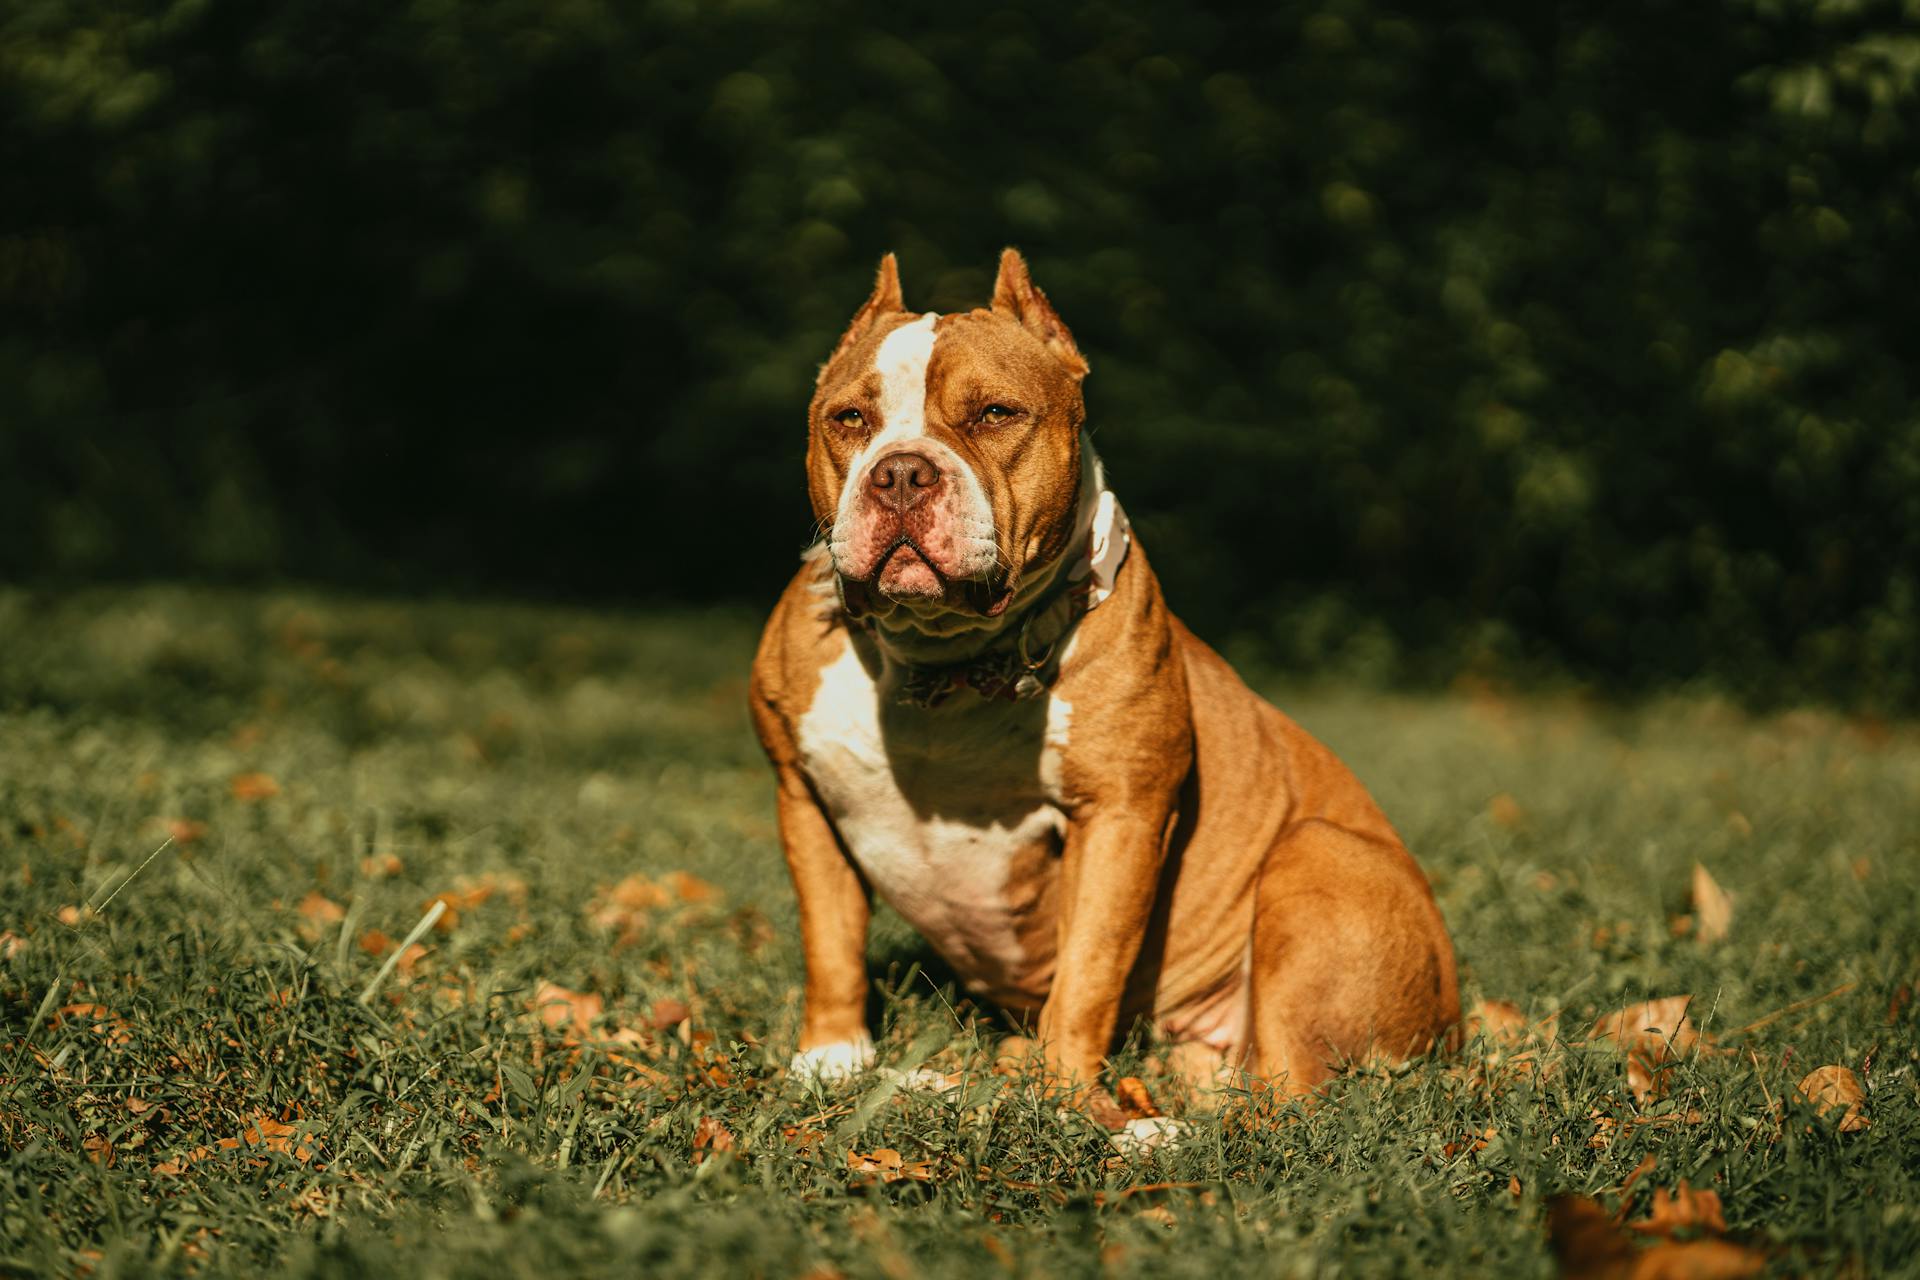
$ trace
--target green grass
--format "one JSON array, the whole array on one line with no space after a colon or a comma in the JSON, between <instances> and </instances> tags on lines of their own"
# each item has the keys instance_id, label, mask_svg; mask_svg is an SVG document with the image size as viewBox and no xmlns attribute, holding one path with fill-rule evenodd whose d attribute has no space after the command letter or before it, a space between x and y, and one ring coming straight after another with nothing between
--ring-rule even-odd
<instances>
[{"instance_id":1,"label":"green grass","mask_svg":"<svg viewBox=\"0 0 1920 1280\"><path fill-rule=\"evenodd\" d=\"M1507 998L1579 1034L1597 1015L1640 998L1690 992L1705 1029L1720 1035L1848 983L1852 989L1727 1040L1738 1051L1688 1060L1642 1124L1611 1052L1569 1048L1545 1077L1488 1089L1446 1062L1341 1083L1327 1104L1255 1125L1232 1107L1170 1151L1128 1163L1024 1087L982 1071L1005 1024L957 997L908 929L883 915L872 946L883 1060L919 1057L969 1078L959 1096L802 1091L782 1077L797 1027L800 959L765 771L743 714L754 619L736 614L620 615L477 605L150 589L65 596L0 595L0 930L0 1262L28 1274L554 1275L917 1275L1552 1274L1542 1217L1550 1194L1608 1194L1649 1154L1658 1163L1632 1196L1684 1179L1719 1190L1730 1227L1797 1272L1920 1270L1920 1135L1914 1015L1888 1016L1920 940L1920 732L1805 713L1756 721L1705 699L1626 708L1470 691L1421 699L1339 687L1273 691L1365 777L1428 869L1459 948L1466 998ZM1844 1136L1791 1099L1794 1081L1825 1062L1865 1073L1872 1128ZM1672 928L1697 859L1735 896L1732 937L1708 948ZM370 930L400 939L438 893L465 894L453 921L361 1004L383 962L359 945ZM639 872L662 884L680 870L719 889L637 907L608 929L588 917L605 888ZM603 998L587 1048L529 1010L543 982ZM932 1177L887 1183L850 1173L846 1154L883 1148ZM278 794L235 795L236 775L269 776ZM1151 1045L1136 1039L1121 1065L1151 1076Z\"/></svg>"}]
</instances>

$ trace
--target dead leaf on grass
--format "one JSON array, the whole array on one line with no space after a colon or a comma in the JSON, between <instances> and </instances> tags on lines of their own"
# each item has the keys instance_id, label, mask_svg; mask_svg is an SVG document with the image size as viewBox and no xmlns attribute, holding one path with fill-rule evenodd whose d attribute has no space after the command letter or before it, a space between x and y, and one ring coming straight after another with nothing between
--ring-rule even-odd
<instances>
[{"instance_id":1,"label":"dead leaf on grass","mask_svg":"<svg viewBox=\"0 0 1920 1280\"><path fill-rule=\"evenodd\" d=\"M1522 806L1509 794L1501 793L1496 795L1489 801L1488 808L1489 817L1496 825L1508 830L1516 830L1525 823L1526 813Z\"/></svg>"},{"instance_id":2,"label":"dead leaf on grass","mask_svg":"<svg viewBox=\"0 0 1920 1280\"><path fill-rule=\"evenodd\" d=\"M219 1139L215 1145L220 1149L261 1148L289 1155L303 1163L312 1159L313 1149L293 1125L257 1112L238 1136Z\"/></svg>"},{"instance_id":3,"label":"dead leaf on grass","mask_svg":"<svg viewBox=\"0 0 1920 1280\"><path fill-rule=\"evenodd\" d=\"M1730 1280L1760 1274L1767 1262L1762 1253L1726 1240L1712 1238L1680 1242L1664 1239L1648 1247L1640 1247L1632 1234L1618 1227L1596 1202L1585 1196L1560 1196L1549 1203L1549 1239L1563 1276L1575 1280Z\"/></svg>"},{"instance_id":4,"label":"dead leaf on grass","mask_svg":"<svg viewBox=\"0 0 1920 1280\"><path fill-rule=\"evenodd\" d=\"M1137 1077L1128 1076L1117 1080L1114 1089L1114 1096L1120 1107L1131 1118L1139 1119L1160 1117L1162 1113L1153 1099L1145 1083Z\"/></svg>"},{"instance_id":5,"label":"dead leaf on grass","mask_svg":"<svg viewBox=\"0 0 1920 1280\"><path fill-rule=\"evenodd\" d=\"M316 890L306 895L297 906L297 911L304 919L303 932L310 930L316 935L326 926L337 924L345 917L345 909Z\"/></svg>"},{"instance_id":6,"label":"dead leaf on grass","mask_svg":"<svg viewBox=\"0 0 1920 1280\"><path fill-rule=\"evenodd\" d=\"M278 796L282 788L272 776L264 772L252 771L234 775L230 780L230 793L236 799L247 802L258 802Z\"/></svg>"},{"instance_id":7,"label":"dead leaf on grass","mask_svg":"<svg viewBox=\"0 0 1920 1280\"><path fill-rule=\"evenodd\" d=\"M1713 1190L1695 1190L1683 1179L1676 1189L1655 1188L1647 1218L1628 1223L1632 1231L1669 1238L1682 1231L1694 1231L1724 1234L1727 1228L1719 1195Z\"/></svg>"},{"instance_id":8,"label":"dead leaf on grass","mask_svg":"<svg viewBox=\"0 0 1920 1280\"><path fill-rule=\"evenodd\" d=\"M356 943L362 951L377 958L384 957L399 946L398 942L379 929L371 929L364 932ZM414 943L403 952L396 967L402 977L410 977L418 963L428 953L424 944Z\"/></svg>"},{"instance_id":9,"label":"dead leaf on grass","mask_svg":"<svg viewBox=\"0 0 1920 1280\"><path fill-rule=\"evenodd\" d=\"M104 1038L109 1045L120 1048L133 1040L131 1025L106 1007L96 1003L74 1003L62 1007L57 1011L56 1024L69 1018L86 1022L93 1033Z\"/></svg>"},{"instance_id":10,"label":"dead leaf on grass","mask_svg":"<svg viewBox=\"0 0 1920 1280\"><path fill-rule=\"evenodd\" d=\"M1695 924L1694 937L1701 945L1710 945L1722 941L1729 935L1734 914L1732 900L1703 865L1695 862L1692 873L1691 898Z\"/></svg>"},{"instance_id":11,"label":"dead leaf on grass","mask_svg":"<svg viewBox=\"0 0 1920 1280\"><path fill-rule=\"evenodd\" d=\"M195 820L177 817L157 819L160 828L175 845L183 846L196 843L207 835L209 829L206 823Z\"/></svg>"},{"instance_id":12,"label":"dead leaf on grass","mask_svg":"<svg viewBox=\"0 0 1920 1280\"><path fill-rule=\"evenodd\" d=\"M542 982L530 1004L547 1027L561 1031L568 1039L585 1039L591 1034L592 1024L604 1011L604 998L595 993L573 991L549 982Z\"/></svg>"},{"instance_id":13,"label":"dead leaf on grass","mask_svg":"<svg viewBox=\"0 0 1920 1280\"><path fill-rule=\"evenodd\" d=\"M736 1139L732 1132L717 1118L710 1116L702 1116L696 1125L692 1146L694 1163L700 1163L710 1153L726 1152L734 1150Z\"/></svg>"},{"instance_id":14,"label":"dead leaf on grass","mask_svg":"<svg viewBox=\"0 0 1920 1280\"><path fill-rule=\"evenodd\" d=\"M878 1180L884 1183L892 1183L905 1180L925 1182L933 1181L934 1175L932 1162L924 1160L907 1162L898 1150L891 1148L880 1148L870 1153L847 1152L848 1169L863 1180Z\"/></svg>"},{"instance_id":15,"label":"dead leaf on grass","mask_svg":"<svg viewBox=\"0 0 1920 1280\"><path fill-rule=\"evenodd\" d=\"M1823 1117L1838 1109L1843 1109L1838 1122L1839 1132L1846 1133L1864 1131L1872 1125L1865 1108L1867 1096L1857 1076L1847 1067L1827 1064L1809 1073L1798 1083L1797 1092L1802 1099L1814 1105L1819 1115Z\"/></svg>"},{"instance_id":16,"label":"dead leaf on grass","mask_svg":"<svg viewBox=\"0 0 1920 1280\"><path fill-rule=\"evenodd\" d=\"M1711 1052L1712 1041L1698 1031L1687 1012L1693 996L1681 995L1646 1001L1599 1018L1590 1032L1590 1041L1612 1041L1627 1057L1627 1080L1635 1099L1642 1102L1664 1095L1670 1075L1679 1060L1691 1054Z\"/></svg>"}]
</instances>

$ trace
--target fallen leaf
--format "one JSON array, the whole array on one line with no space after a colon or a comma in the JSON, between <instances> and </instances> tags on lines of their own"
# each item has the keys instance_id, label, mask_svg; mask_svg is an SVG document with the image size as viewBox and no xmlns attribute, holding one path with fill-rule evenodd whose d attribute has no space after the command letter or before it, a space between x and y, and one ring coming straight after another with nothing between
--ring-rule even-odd
<instances>
[{"instance_id":1,"label":"fallen leaf","mask_svg":"<svg viewBox=\"0 0 1920 1280\"><path fill-rule=\"evenodd\" d=\"M687 1020L691 1015L691 1011L686 1002L670 997L657 1000L652 1005L649 1016L649 1025L656 1030L664 1030Z\"/></svg>"},{"instance_id":2,"label":"fallen leaf","mask_svg":"<svg viewBox=\"0 0 1920 1280\"><path fill-rule=\"evenodd\" d=\"M384 957L398 947L399 943L379 929L369 929L361 935L357 944L361 950L375 957ZM424 944L414 943L403 952L395 968L404 977L411 976L417 964L428 953Z\"/></svg>"},{"instance_id":3,"label":"fallen leaf","mask_svg":"<svg viewBox=\"0 0 1920 1280\"><path fill-rule=\"evenodd\" d=\"M207 823L183 818L161 819L161 827L175 845L187 845L197 842L206 836L208 829Z\"/></svg>"},{"instance_id":4,"label":"fallen leaf","mask_svg":"<svg viewBox=\"0 0 1920 1280\"><path fill-rule=\"evenodd\" d=\"M103 1037L109 1045L116 1047L124 1046L134 1038L131 1025L106 1007L96 1003L76 1003L60 1007L55 1018L56 1024L67 1019L84 1020L95 1034Z\"/></svg>"},{"instance_id":5,"label":"fallen leaf","mask_svg":"<svg viewBox=\"0 0 1920 1280\"><path fill-rule=\"evenodd\" d=\"M1496 794L1489 802L1488 807L1489 818L1497 825L1508 830L1515 830L1525 823L1526 815L1524 809L1511 795L1504 793Z\"/></svg>"},{"instance_id":6,"label":"fallen leaf","mask_svg":"<svg viewBox=\"0 0 1920 1280\"><path fill-rule=\"evenodd\" d=\"M906 1162L898 1150L891 1148L880 1148L866 1154L848 1151L847 1162L850 1171L866 1180L878 1179L886 1184L906 1180L925 1182L933 1181L934 1173L931 1161Z\"/></svg>"},{"instance_id":7,"label":"fallen leaf","mask_svg":"<svg viewBox=\"0 0 1920 1280\"><path fill-rule=\"evenodd\" d=\"M524 902L527 891L526 882L518 877L488 872L476 877L462 876L456 878L454 888L434 895L422 905L423 912L432 908L435 903L443 903L445 908L435 927L442 932L451 931L462 912L471 912L498 894L517 904Z\"/></svg>"},{"instance_id":8,"label":"fallen leaf","mask_svg":"<svg viewBox=\"0 0 1920 1280\"><path fill-rule=\"evenodd\" d=\"M1525 1039L1526 1019L1520 1008L1511 1002L1498 1000L1481 1000L1472 1007L1463 1020L1463 1030L1468 1038L1479 1036L1506 1043L1520 1043Z\"/></svg>"},{"instance_id":9,"label":"fallen leaf","mask_svg":"<svg viewBox=\"0 0 1920 1280\"><path fill-rule=\"evenodd\" d=\"M1593 1199L1581 1196L1560 1196L1550 1201L1548 1218L1549 1240L1563 1276L1573 1280L1730 1280L1759 1274L1766 1266L1765 1254L1719 1238L1677 1242L1664 1240L1649 1247L1639 1247L1630 1233L1620 1229Z\"/></svg>"},{"instance_id":10,"label":"fallen leaf","mask_svg":"<svg viewBox=\"0 0 1920 1280\"><path fill-rule=\"evenodd\" d=\"M272 798L280 794L280 786L271 775L258 771L239 773L230 779L230 791L233 797L242 801L255 802Z\"/></svg>"},{"instance_id":11,"label":"fallen leaf","mask_svg":"<svg viewBox=\"0 0 1920 1280\"><path fill-rule=\"evenodd\" d=\"M618 931L618 943L624 945L637 940L650 922L651 913L670 904L673 899L670 891L643 874L635 873L624 878L613 886L602 888L587 905L586 914L589 922L600 928Z\"/></svg>"},{"instance_id":12,"label":"fallen leaf","mask_svg":"<svg viewBox=\"0 0 1920 1280\"><path fill-rule=\"evenodd\" d=\"M1729 934L1733 917L1733 905L1731 899L1702 864L1695 862L1692 873L1691 900L1696 921L1695 938L1701 944L1710 945L1724 940Z\"/></svg>"},{"instance_id":13,"label":"fallen leaf","mask_svg":"<svg viewBox=\"0 0 1920 1280\"><path fill-rule=\"evenodd\" d=\"M715 886L684 871L676 870L668 873L665 878L667 887L679 901L690 903L713 901L720 897L720 890Z\"/></svg>"},{"instance_id":14,"label":"fallen leaf","mask_svg":"<svg viewBox=\"0 0 1920 1280\"><path fill-rule=\"evenodd\" d=\"M27 948L27 939L8 930L2 930L0 934L0 959L10 959Z\"/></svg>"},{"instance_id":15,"label":"fallen leaf","mask_svg":"<svg viewBox=\"0 0 1920 1280\"><path fill-rule=\"evenodd\" d=\"M604 1011L604 1000L599 994L573 991L548 982L540 985L531 1004L547 1027L561 1031L567 1039L582 1039L590 1036L593 1021Z\"/></svg>"},{"instance_id":16,"label":"fallen leaf","mask_svg":"<svg viewBox=\"0 0 1920 1280\"><path fill-rule=\"evenodd\" d=\"M1650 1153L1645 1155L1629 1174L1618 1189L1618 1194L1624 1199L1636 1183L1657 1167L1657 1158Z\"/></svg>"},{"instance_id":17,"label":"fallen leaf","mask_svg":"<svg viewBox=\"0 0 1920 1280\"><path fill-rule=\"evenodd\" d=\"M398 876L404 869L401 859L392 853L371 855L360 862L361 875L370 879L384 879Z\"/></svg>"},{"instance_id":18,"label":"fallen leaf","mask_svg":"<svg viewBox=\"0 0 1920 1280\"><path fill-rule=\"evenodd\" d=\"M317 925L337 924L345 917L345 910L338 904L327 898L316 890L309 893L298 905L297 909L300 914Z\"/></svg>"},{"instance_id":19,"label":"fallen leaf","mask_svg":"<svg viewBox=\"0 0 1920 1280\"><path fill-rule=\"evenodd\" d=\"M1648 1217L1628 1224L1634 1231L1671 1238L1677 1231L1694 1230L1722 1234L1727 1230L1718 1193L1711 1190L1693 1190L1683 1179L1677 1189L1655 1188Z\"/></svg>"},{"instance_id":20,"label":"fallen leaf","mask_svg":"<svg viewBox=\"0 0 1920 1280\"><path fill-rule=\"evenodd\" d=\"M1700 1034L1686 1012L1693 997L1685 995L1652 1000L1633 1005L1597 1020L1589 1036L1592 1041L1612 1041L1627 1057L1627 1076L1630 1089L1638 1102L1661 1096L1677 1060L1689 1054L1708 1051L1712 1041Z\"/></svg>"},{"instance_id":21,"label":"fallen leaf","mask_svg":"<svg viewBox=\"0 0 1920 1280\"><path fill-rule=\"evenodd\" d=\"M1485 1149L1498 1133L1496 1128L1489 1127L1485 1130L1445 1144L1442 1150L1443 1157L1449 1159L1461 1154L1473 1154Z\"/></svg>"},{"instance_id":22,"label":"fallen leaf","mask_svg":"<svg viewBox=\"0 0 1920 1280\"><path fill-rule=\"evenodd\" d=\"M1866 1094L1857 1076L1845 1066L1827 1065L1808 1073L1798 1084L1797 1092L1802 1099L1814 1105L1819 1115L1824 1117L1836 1109L1844 1108L1837 1128L1843 1133L1860 1132L1870 1127L1871 1121L1865 1110Z\"/></svg>"},{"instance_id":23,"label":"fallen leaf","mask_svg":"<svg viewBox=\"0 0 1920 1280\"><path fill-rule=\"evenodd\" d=\"M1145 1083L1138 1078L1129 1076L1118 1079L1113 1090L1116 1101L1129 1117L1139 1119L1159 1117L1162 1113L1155 1103Z\"/></svg>"},{"instance_id":24,"label":"fallen leaf","mask_svg":"<svg viewBox=\"0 0 1920 1280\"><path fill-rule=\"evenodd\" d=\"M304 1162L311 1159L313 1151L301 1138L295 1126L257 1112L238 1137L220 1138L215 1145L222 1149L238 1149L242 1147L261 1147L290 1156Z\"/></svg>"},{"instance_id":25,"label":"fallen leaf","mask_svg":"<svg viewBox=\"0 0 1920 1280\"><path fill-rule=\"evenodd\" d=\"M77 927L86 921L94 918L95 912L89 907L68 904L60 907L56 912L56 919L61 923L70 927Z\"/></svg>"},{"instance_id":26,"label":"fallen leaf","mask_svg":"<svg viewBox=\"0 0 1920 1280\"><path fill-rule=\"evenodd\" d=\"M726 1152L734 1149L736 1140L732 1132L717 1118L710 1116L702 1116L696 1125L693 1141L694 1161L700 1163L709 1152Z\"/></svg>"}]
</instances>

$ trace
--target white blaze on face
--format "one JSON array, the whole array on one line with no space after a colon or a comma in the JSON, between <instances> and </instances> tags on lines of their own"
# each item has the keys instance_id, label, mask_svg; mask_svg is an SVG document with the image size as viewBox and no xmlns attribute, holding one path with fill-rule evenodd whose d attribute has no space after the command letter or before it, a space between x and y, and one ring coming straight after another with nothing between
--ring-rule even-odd
<instances>
[{"instance_id":1,"label":"white blaze on face","mask_svg":"<svg viewBox=\"0 0 1920 1280\"><path fill-rule=\"evenodd\" d=\"M878 411L881 429L851 461L839 499L829 545L836 553L852 539L871 470L881 458L896 452L919 452L928 458L955 485L949 510L954 544L963 549L958 563L941 567L957 578L989 572L997 557L990 503L977 476L952 448L927 436L928 371L936 341L937 313L926 313L890 332L876 352L874 366L880 380Z\"/></svg>"}]
</instances>

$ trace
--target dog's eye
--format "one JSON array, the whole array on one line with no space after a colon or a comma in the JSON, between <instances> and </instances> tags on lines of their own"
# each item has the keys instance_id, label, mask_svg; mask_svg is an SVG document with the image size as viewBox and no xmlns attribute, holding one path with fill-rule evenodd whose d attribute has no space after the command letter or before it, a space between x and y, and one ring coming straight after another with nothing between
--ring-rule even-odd
<instances>
[{"instance_id":1,"label":"dog's eye","mask_svg":"<svg viewBox=\"0 0 1920 1280\"><path fill-rule=\"evenodd\" d=\"M834 415L834 420L844 427L856 430L863 428L865 424L864 417L858 409L848 408Z\"/></svg>"},{"instance_id":2,"label":"dog's eye","mask_svg":"<svg viewBox=\"0 0 1920 1280\"><path fill-rule=\"evenodd\" d=\"M1001 425L1012 420L1018 416L1018 411L1002 404L995 403L987 406L980 411L979 420L982 424L992 426Z\"/></svg>"}]
</instances>

